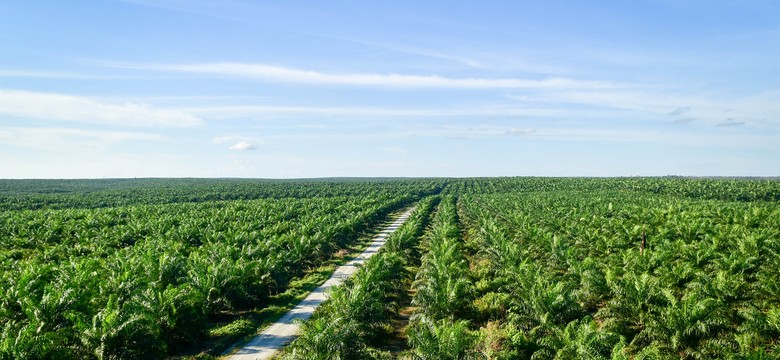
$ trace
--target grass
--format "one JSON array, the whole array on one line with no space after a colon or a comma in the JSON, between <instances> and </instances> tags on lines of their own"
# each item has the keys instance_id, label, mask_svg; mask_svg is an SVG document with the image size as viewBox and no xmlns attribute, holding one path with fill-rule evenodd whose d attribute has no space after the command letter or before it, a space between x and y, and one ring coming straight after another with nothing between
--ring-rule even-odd
<instances>
[{"instance_id":1,"label":"grass","mask_svg":"<svg viewBox=\"0 0 780 360\"><path fill-rule=\"evenodd\" d=\"M393 358L403 358L409 352L408 342L406 334L406 329L409 324L410 317L417 311L417 307L412 305L411 301L414 296L414 291L409 283L407 291L401 303L401 307L398 313L391 321L392 328L389 332L389 336L378 349L391 354Z\"/></svg>"}]
</instances>

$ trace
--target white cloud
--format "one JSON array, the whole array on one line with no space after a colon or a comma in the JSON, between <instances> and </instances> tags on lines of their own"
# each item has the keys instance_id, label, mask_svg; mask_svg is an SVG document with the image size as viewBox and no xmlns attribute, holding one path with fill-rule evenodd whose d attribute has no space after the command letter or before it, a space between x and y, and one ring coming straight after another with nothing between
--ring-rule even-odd
<instances>
[{"instance_id":1,"label":"white cloud","mask_svg":"<svg viewBox=\"0 0 780 360\"><path fill-rule=\"evenodd\" d=\"M545 105L559 109L565 109L567 104L577 104L593 107L589 109L574 109L573 118L583 118L586 110L595 111L601 117L607 118L611 114L618 114L622 111L636 119L645 114L656 120L664 120L670 116L686 118L674 120L677 124L689 122L695 119L698 123L721 124L725 114L747 120L752 125L761 124L766 127L776 128L780 125L775 116L780 110L780 105L773 99L780 95L777 91L746 96L741 98L721 98L705 93L698 94L680 93L667 89L649 88L618 91L548 91L531 96L526 95L506 97L516 100L522 106L538 106Z\"/></svg>"},{"instance_id":2,"label":"white cloud","mask_svg":"<svg viewBox=\"0 0 780 360\"><path fill-rule=\"evenodd\" d=\"M48 93L14 90L6 90L0 89L0 114L13 117L54 121L65 121L134 127L189 127L202 125L204 120L182 111L157 108L148 104L138 103L108 103L85 97Z\"/></svg>"},{"instance_id":3,"label":"white cloud","mask_svg":"<svg viewBox=\"0 0 780 360\"><path fill-rule=\"evenodd\" d=\"M408 152L408 150L402 147L398 146L390 146L388 147L383 147L382 150L383 150L390 153L398 155L406 155Z\"/></svg>"},{"instance_id":4,"label":"white cloud","mask_svg":"<svg viewBox=\"0 0 780 360\"><path fill-rule=\"evenodd\" d=\"M102 131L64 128L36 128L14 127L0 127L0 144L13 146L51 150L78 149L88 148L101 149L116 143L130 141L163 142L172 140L167 137L159 134L139 132Z\"/></svg>"},{"instance_id":5,"label":"white cloud","mask_svg":"<svg viewBox=\"0 0 780 360\"><path fill-rule=\"evenodd\" d=\"M447 124L429 128L424 128L416 133L419 136L445 137L465 139L486 138L496 138L506 136L527 136L532 134L537 131L532 128L511 128L503 126L497 126L484 124L476 126L453 124Z\"/></svg>"},{"instance_id":6,"label":"white cloud","mask_svg":"<svg viewBox=\"0 0 780 360\"><path fill-rule=\"evenodd\" d=\"M145 177L215 177L224 175L210 173L212 161L193 155L178 155L162 153L133 152L101 151L78 152L74 151L26 152L19 154L0 153L0 161L4 166L0 167L0 178L122 178Z\"/></svg>"},{"instance_id":7,"label":"white cloud","mask_svg":"<svg viewBox=\"0 0 780 360\"><path fill-rule=\"evenodd\" d=\"M131 77L109 75L95 75L78 73L40 70L0 70L0 78L41 78L64 79L126 79Z\"/></svg>"},{"instance_id":8,"label":"white cloud","mask_svg":"<svg viewBox=\"0 0 780 360\"><path fill-rule=\"evenodd\" d=\"M524 49L522 55L507 53L505 49L498 53L481 49L477 50L472 47L465 48L461 46L445 51L433 49L442 44L420 44L415 46L397 43L387 43L348 37L336 36L326 36L336 39L396 52L449 61L480 69L489 69L505 71L516 71L528 73L553 74L572 73L570 69L557 65L553 65L548 61L528 62L528 50Z\"/></svg>"},{"instance_id":9,"label":"white cloud","mask_svg":"<svg viewBox=\"0 0 780 360\"><path fill-rule=\"evenodd\" d=\"M256 144L260 142L259 140L245 136L245 135L230 134L228 135L217 136L212 139L212 143L215 144L231 143L242 142L247 142Z\"/></svg>"},{"instance_id":10,"label":"white cloud","mask_svg":"<svg viewBox=\"0 0 780 360\"><path fill-rule=\"evenodd\" d=\"M507 136L508 135L517 136L524 136L532 133L536 130L532 128L521 128L523 129L515 128L511 128L506 131Z\"/></svg>"},{"instance_id":11,"label":"white cloud","mask_svg":"<svg viewBox=\"0 0 780 360\"><path fill-rule=\"evenodd\" d=\"M484 66L477 61L468 57L464 56L455 55L426 48L416 47L371 41L354 38L335 36L329 36L332 38L346 41L354 43L397 52L402 53L415 55L432 58L447 60L459 63L476 68L484 68Z\"/></svg>"},{"instance_id":12,"label":"white cloud","mask_svg":"<svg viewBox=\"0 0 780 360\"><path fill-rule=\"evenodd\" d=\"M257 146L256 145L246 141L242 141L235 144L229 147L229 149L234 150L244 151L251 150L257 150Z\"/></svg>"},{"instance_id":13,"label":"white cloud","mask_svg":"<svg viewBox=\"0 0 780 360\"><path fill-rule=\"evenodd\" d=\"M228 149L233 150L245 151L248 150L258 150L258 145L264 141L242 135L231 134L229 135L217 136L212 139L212 144L223 144L228 143L233 144L228 147Z\"/></svg>"},{"instance_id":14,"label":"white cloud","mask_svg":"<svg viewBox=\"0 0 780 360\"><path fill-rule=\"evenodd\" d=\"M617 118L626 119L625 113L616 114L610 110L573 108L564 106L558 106L540 100L535 103L490 105L465 107L454 106L425 108L399 107L374 107L352 106L329 107L317 106L285 106L263 105L218 105L195 107L184 107L180 110L206 118L217 120L244 118L251 118L258 121L271 120L278 120L282 118L295 118L302 115L313 116L320 120L327 118L340 120L353 119L412 118L418 120L436 118L488 118L492 120L515 120L526 119L530 117L545 118L591 119ZM299 128L329 128L329 125L316 124L318 125L300 125Z\"/></svg>"},{"instance_id":15,"label":"white cloud","mask_svg":"<svg viewBox=\"0 0 780 360\"><path fill-rule=\"evenodd\" d=\"M508 88L525 89L600 89L623 88L625 85L608 82L594 81L584 81L558 77L551 77L543 79L495 78L455 78L436 75L417 75L366 73L327 73L265 64L243 63L166 64L136 64L104 63L108 66L131 69L181 72L244 78L251 78L271 81L325 85L343 85L412 88L443 88L488 89Z\"/></svg>"},{"instance_id":16,"label":"white cloud","mask_svg":"<svg viewBox=\"0 0 780 360\"><path fill-rule=\"evenodd\" d=\"M286 115L310 115L342 117L442 117L465 116L523 116L528 114L532 109L516 107L482 107L460 108L405 108L373 107L326 107L304 106L290 106L236 105L234 106L217 106L184 108L188 113L199 114L211 118L220 119L251 116L256 117L266 116L275 117Z\"/></svg>"}]
</instances>

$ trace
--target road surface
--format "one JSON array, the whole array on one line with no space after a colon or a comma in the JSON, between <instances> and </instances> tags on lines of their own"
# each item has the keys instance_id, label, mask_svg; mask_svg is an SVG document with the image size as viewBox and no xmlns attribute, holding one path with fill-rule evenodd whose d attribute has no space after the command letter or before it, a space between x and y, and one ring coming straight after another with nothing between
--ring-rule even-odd
<instances>
[{"instance_id":1,"label":"road surface","mask_svg":"<svg viewBox=\"0 0 780 360\"><path fill-rule=\"evenodd\" d=\"M374 237L371 243L358 257L339 267L325 283L313 291L302 301L277 321L271 325L242 348L227 358L231 360L251 360L271 358L276 352L298 336L299 327L295 320L306 320L311 317L316 308L327 299L327 291L332 287L340 285L348 278L357 271L362 263L378 252L385 243L389 235L408 219L414 208L410 208L397 218L393 222Z\"/></svg>"}]
</instances>

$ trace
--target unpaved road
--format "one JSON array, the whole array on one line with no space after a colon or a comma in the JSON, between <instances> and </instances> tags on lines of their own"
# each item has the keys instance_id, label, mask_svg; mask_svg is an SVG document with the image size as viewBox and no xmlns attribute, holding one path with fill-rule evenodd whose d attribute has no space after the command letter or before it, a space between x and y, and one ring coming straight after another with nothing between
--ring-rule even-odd
<instances>
[{"instance_id":1,"label":"unpaved road","mask_svg":"<svg viewBox=\"0 0 780 360\"><path fill-rule=\"evenodd\" d=\"M408 219L414 208L410 208L397 218L374 238L370 244L358 257L339 267L328 280L312 292L302 301L276 322L267 328L242 348L226 359L233 360L244 360L267 359L273 356L276 352L298 336L299 326L294 320L308 320L319 305L327 299L326 293L330 288L341 284L359 269L359 265L378 252L385 243L389 235Z\"/></svg>"}]
</instances>

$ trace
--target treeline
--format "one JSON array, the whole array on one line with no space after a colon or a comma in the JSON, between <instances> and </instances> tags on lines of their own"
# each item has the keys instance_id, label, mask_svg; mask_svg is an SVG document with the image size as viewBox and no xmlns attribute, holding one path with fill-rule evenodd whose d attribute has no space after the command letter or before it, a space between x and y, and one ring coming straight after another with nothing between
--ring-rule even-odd
<instances>
[{"instance_id":1,"label":"treeline","mask_svg":"<svg viewBox=\"0 0 780 360\"><path fill-rule=\"evenodd\" d=\"M649 177L610 178L579 178L575 177L563 178L528 177L502 177L497 178L471 178L449 179L442 193L455 195L500 193L574 191L594 191L613 190L655 194L686 198L749 202L754 201L780 201L780 178L769 179L759 178L715 178Z\"/></svg>"},{"instance_id":2,"label":"treeline","mask_svg":"<svg viewBox=\"0 0 780 360\"><path fill-rule=\"evenodd\" d=\"M642 192L688 198L711 199L734 201L780 201L780 179L743 178L735 179L683 178L678 177L624 178L570 178L506 177L501 178L375 179L311 179L289 180L238 179L103 179L57 180L0 180L0 210L88 208L229 200L247 200L269 198L300 198L342 196L371 196L381 194L423 196L436 194L443 192L451 195L525 192L532 191L585 191L616 190Z\"/></svg>"},{"instance_id":3,"label":"treeline","mask_svg":"<svg viewBox=\"0 0 780 360\"><path fill-rule=\"evenodd\" d=\"M440 192L446 181L442 179L354 179L350 178L332 179L273 180L257 179L196 179L192 178L162 179L84 179L62 180L0 180L0 210L88 208L115 207L131 205L142 205L230 200L247 200L271 198L301 198L347 196L372 196L379 195L416 196L420 197Z\"/></svg>"}]
</instances>

